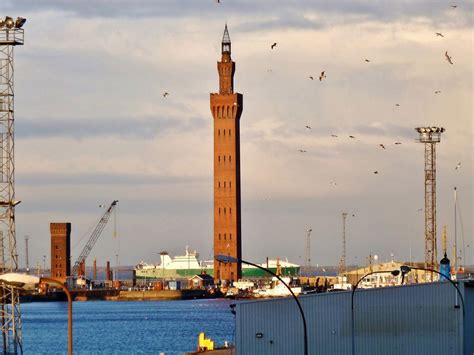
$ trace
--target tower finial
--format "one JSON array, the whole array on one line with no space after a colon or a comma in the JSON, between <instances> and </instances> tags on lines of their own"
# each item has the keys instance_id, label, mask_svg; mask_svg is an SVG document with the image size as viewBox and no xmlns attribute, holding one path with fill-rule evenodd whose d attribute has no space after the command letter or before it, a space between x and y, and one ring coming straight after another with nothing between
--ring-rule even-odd
<instances>
[{"instance_id":1,"label":"tower finial","mask_svg":"<svg viewBox=\"0 0 474 355\"><path fill-rule=\"evenodd\" d=\"M222 53L229 53L230 55L231 49L231 42L228 30L227 24L226 22L222 41Z\"/></svg>"},{"instance_id":2,"label":"tower finial","mask_svg":"<svg viewBox=\"0 0 474 355\"><path fill-rule=\"evenodd\" d=\"M222 41L223 44L226 43L230 44L231 42L228 30L227 24L226 22L223 36Z\"/></svg>"}]
</instances>

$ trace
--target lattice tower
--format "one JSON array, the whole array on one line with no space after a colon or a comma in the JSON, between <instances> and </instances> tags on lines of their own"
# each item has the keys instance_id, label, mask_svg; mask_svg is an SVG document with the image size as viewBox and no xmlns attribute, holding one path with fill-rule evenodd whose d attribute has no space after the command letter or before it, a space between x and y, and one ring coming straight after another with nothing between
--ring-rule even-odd
<instances>
[{"instance_id":1,"label":"lattice tower","mask_svg":"<svg viewBox=\"0 0 474 355\"><path fill-rule=\"evenodd\" d=\"M4 21L0 19L0 236L1 240L0 261L0 274L8 272L14 272L18 270L18 260L15 229L15 206L19 203L15 199L14 137L14 46L24 44L24 30L11 24L12 19L7 17ZM0 289L1 302L0 307L0 325L2 333L3 352L15 354L22 352L21 316L19 298L19 292L13 285L1 284Z\"/></svg>"},{"instance_id":2,"label":"lattice tower","mask_svg":"<svg viewBox=\"0 0 474 355\"><path fill-rule=\"evenodd\" d=\"M418 142L420 143L424 143L424 170L425 192L425 268L430 269L434 269L438 268L437 257L436 215L436 143L440 143L441 134L446 130L441 127L419 127L414 129L420 134ZM430 277L429 281L433 281L433 273L430 273Z\"/></svg>"},{"instance_id":3,"label":"lattice tower","mask_svg":"<svg viewBox=\"0 0 474 355\"><path fill-rule=\"evenodd\" d=\"M341 275L345 273L346 271L346 221L348 213L344 212L342 214L343 227L342 240L342 253L339 266L339 274Z\"/></svg>"}]
</instances>

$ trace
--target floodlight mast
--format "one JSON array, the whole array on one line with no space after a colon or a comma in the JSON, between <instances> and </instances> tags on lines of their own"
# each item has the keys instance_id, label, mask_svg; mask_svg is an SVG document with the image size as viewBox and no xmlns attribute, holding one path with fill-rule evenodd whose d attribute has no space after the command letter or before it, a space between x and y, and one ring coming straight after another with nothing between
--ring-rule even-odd
<instances>
[{"instance_id":1,"label":"floodlight mast","mask_svg":"<svg viewBox=\"0 0 474 355\"><path fill-rule=\"evenodd\" d=\"M18 259L16 241L15 216L15 207L19 202L15 200L14 138L14 46L24 44L24 31L22 27L26 20L19 17L16 22L8 16L0 20L0 240L0 274L18 271ZM0 290L0 325L3 344L2 348L3 354L23 354L22 344L21 315L18 289L10 285L1 285Z\"/></svg>"},{"instance_id":2,"label":"floodlight mast","mask_svg":"<svg viewBox=\"0 0 474 355\"><path fill-rule=\"evenodd\" d=\"M436 143L439 143L441 139L441 134L446 130L441 127L418 127L414 129L419 133L419 138L416 142L424 143L425 147L424 161L425 183L425 269L437 269L437 248L436 225ZM433 281L434 274L430 271L430 277L429 281Z\"/></svg>"}]
</instances>

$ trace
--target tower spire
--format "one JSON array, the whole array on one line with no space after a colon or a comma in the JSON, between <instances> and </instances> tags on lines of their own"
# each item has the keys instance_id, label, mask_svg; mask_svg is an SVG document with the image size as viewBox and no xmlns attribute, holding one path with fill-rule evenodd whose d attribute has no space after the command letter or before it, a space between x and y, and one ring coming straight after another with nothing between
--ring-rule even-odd
<instances>
[{"instance_id":1,"label":"tower spire","mask_svg":"<svg viewBox=\"0 0 474 355\"><path fill-rule=\"evenodd\" d=\"M227 24L225 24L224 35L223 33L222 44L222 54L227 53L230 55L231 51L231 42L228 30Z\"/></svg>"}]
</instances>

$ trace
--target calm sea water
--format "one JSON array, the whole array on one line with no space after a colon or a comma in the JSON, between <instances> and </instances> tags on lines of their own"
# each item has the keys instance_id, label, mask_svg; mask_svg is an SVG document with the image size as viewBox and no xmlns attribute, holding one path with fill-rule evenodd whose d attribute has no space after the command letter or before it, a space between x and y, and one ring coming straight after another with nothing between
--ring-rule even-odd
<instances>
[{"instance_id":1,"label":"calm sea water","mask_svg":"<svg viewBox=\"0 0 474 355\"><path fill-rule=\"evenodd\" d=\"M234 318L229 307L232 301L217 299L211 300L168 301L122 302L93 301L85 302L74 302L73 309L74 354L159 354L163 352L167 355L192 351L197 348L198 335L202 331L219 345L223 345L225 341L234 342L235 329ZM23 348L25 354L67 354L67 302L47 302L45 303L25 303L21 305L23 329Z\"/></svg>"}]
</instances>

